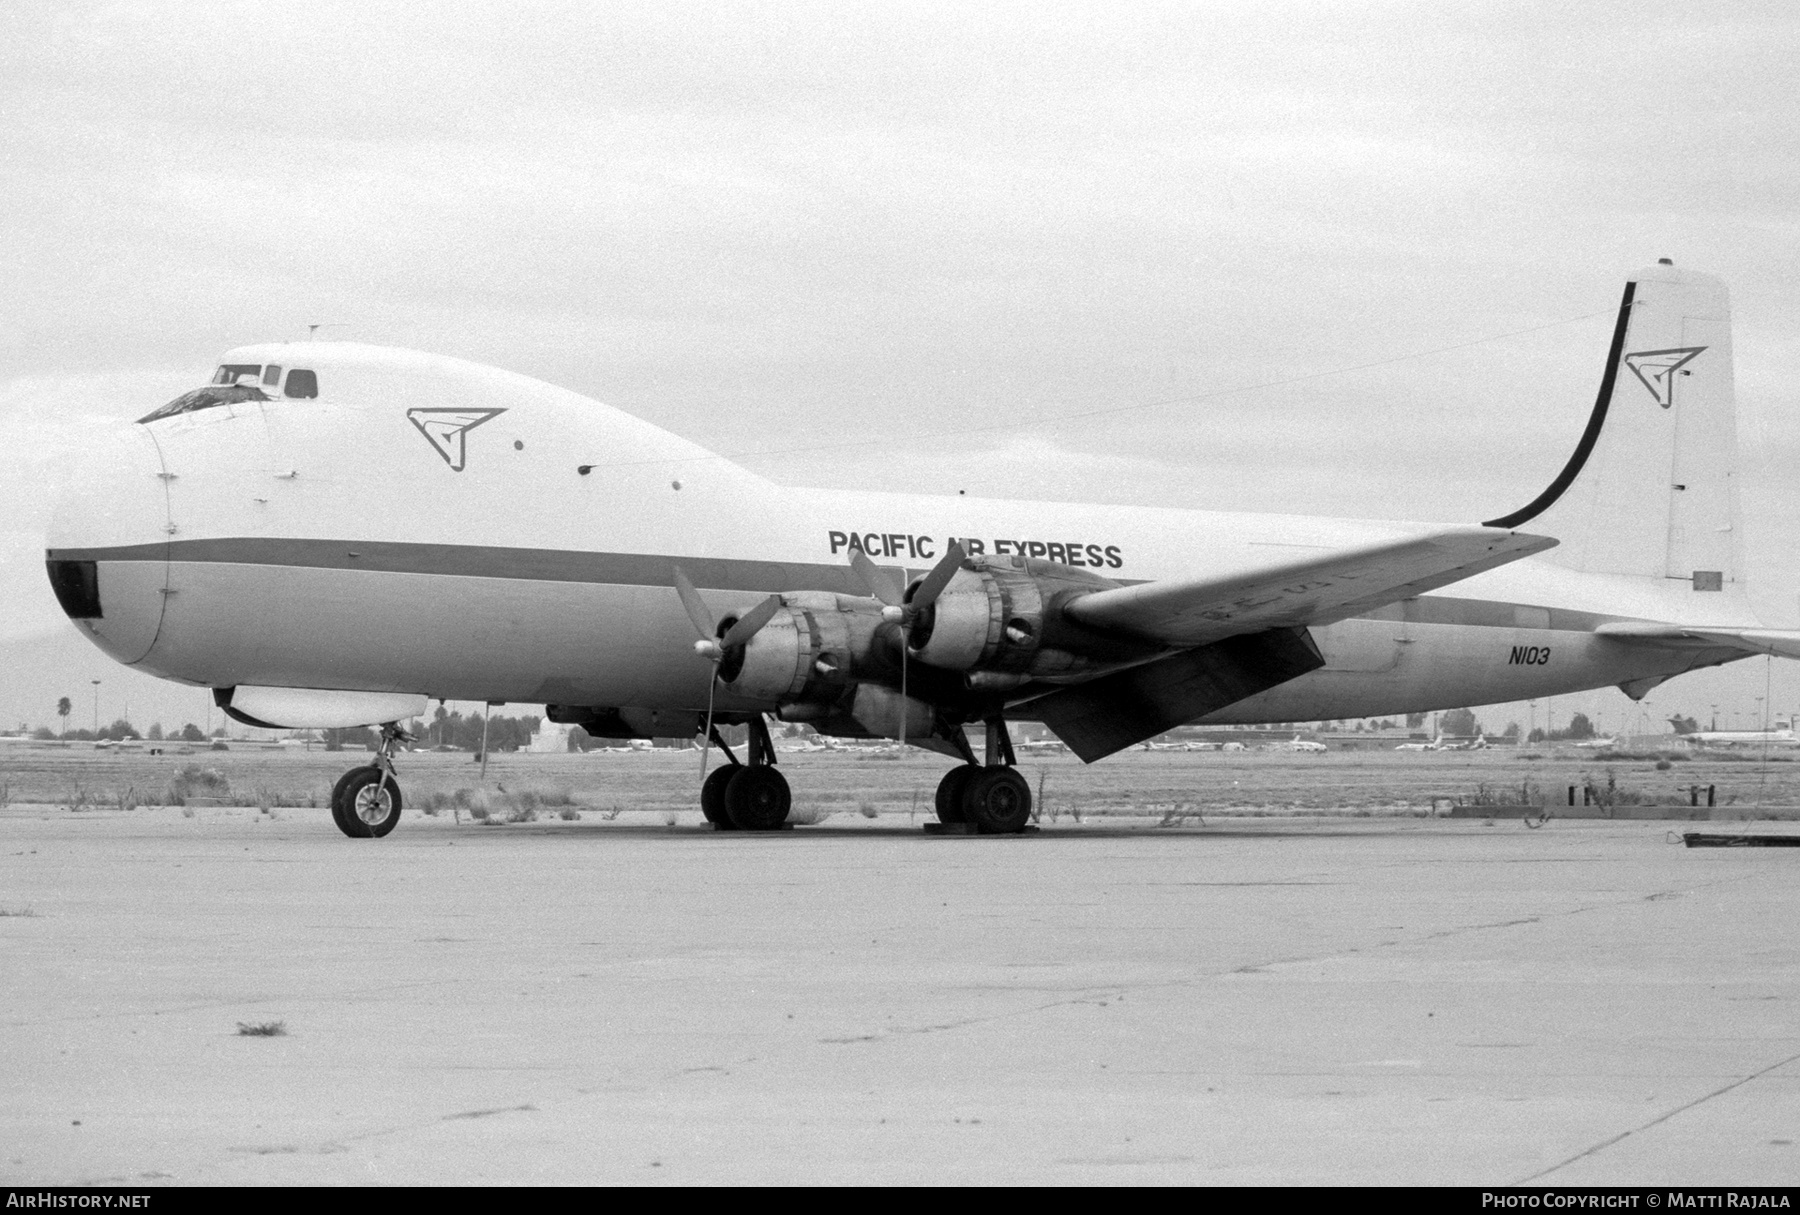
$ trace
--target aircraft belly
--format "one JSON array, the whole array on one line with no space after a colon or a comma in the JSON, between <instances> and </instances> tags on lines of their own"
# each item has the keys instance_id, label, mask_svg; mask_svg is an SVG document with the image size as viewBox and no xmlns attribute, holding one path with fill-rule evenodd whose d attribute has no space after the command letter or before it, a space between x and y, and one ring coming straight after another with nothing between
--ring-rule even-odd
<instances>
[{"instance_id":1,"label":"aircraft belly","mask_svg":"<svg viewBox=\"0 0 1800 1215\"><path fill-rule=\"evenodd\" d=\"M256 685L405 691L452 699L704 708L710 667L692 654L693 635L670 590L652 587L213 562L172 562L170 577L175 586L158 640L141 665L162 675L215 686ZM737 703L721 694L720 708Z\"/></svg>"}]
</instances>

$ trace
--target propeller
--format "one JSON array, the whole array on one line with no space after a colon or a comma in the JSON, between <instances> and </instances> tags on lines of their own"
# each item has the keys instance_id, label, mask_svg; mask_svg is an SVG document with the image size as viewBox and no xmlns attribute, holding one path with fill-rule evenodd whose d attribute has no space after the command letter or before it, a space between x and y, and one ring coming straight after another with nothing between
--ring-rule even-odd
<instances>
[{"instance_id":1,"label":"propeller","mask_svg":"<svg viewBox=\"0 0 1800 1215\"><path fill-rule=\"evenodd\" d=\"M699 635L693 647L697 655L710 661L714 665L713 677L709 682L708 706L704 731L700 775L704 781L708 763L713 730L714 700L723 664L734 651L740 652L783 606L779 595L771 595L739 618L728 628L721 630L696 588L679 567L673 567L673 581L684 608Z\"/></svg>"},{"instance_id":2,"label":"propeller","mask_svg":"<svg viewBox=\"0 0 1800 1215\"><path fill-rule=\"evenodd\" d=\"M961 566L965 556L959 542L951 540L944 554L914 589L910 600L861 549L852 549L849 554L850 564L871 595L883 604L882 619L899 626L902 638L901 657L901 744L906 744L908 703L907 699L908 667L911 630L918 619L932 606Z\"/></svg>"}]
</instances>

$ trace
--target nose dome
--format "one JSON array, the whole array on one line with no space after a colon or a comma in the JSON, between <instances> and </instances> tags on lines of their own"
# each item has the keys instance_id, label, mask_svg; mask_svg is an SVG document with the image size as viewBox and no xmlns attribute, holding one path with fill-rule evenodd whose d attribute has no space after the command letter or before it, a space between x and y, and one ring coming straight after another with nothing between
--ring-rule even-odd
<instances>
[{"instance_id":1,"label":"nose dome","mask_svg":"<svg viewBox=\"0 0 1800 1215\"><path fill-rule=\"evenodd\" d=\"M148 653L160 626L167 586L169 515L163 464L154 440L141 425L130 425L113 430L90 442L64 478L49 530L46 563L51 586L65 612L104 651L121 663L134 663Z\"/></svg>"}]
</instances>

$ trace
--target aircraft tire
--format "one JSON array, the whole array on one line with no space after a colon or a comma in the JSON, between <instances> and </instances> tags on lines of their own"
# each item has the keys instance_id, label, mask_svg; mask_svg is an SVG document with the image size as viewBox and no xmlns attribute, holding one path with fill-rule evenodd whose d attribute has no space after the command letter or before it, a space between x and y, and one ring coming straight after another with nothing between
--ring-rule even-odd
<instances>
[{"instance_id":1,"label":"aircraft tire","mask_svg":"<svg viewBox=\"0 0 1800 1215\"><path fill-rule=\"evenodd\" d=\"M363 766L348 770L338 780L333 787L330 798L330 809L334 823L345 835L355 838L367 838L367 833L359 822L353 823L344 814L344 793L352 780L362 774L378 772L373 766Z\"/></svg>"},{"instance_id":2,"label":"aircraft tire","mask_svg":"<svg viewBox=\"0 0 1800 1215\"><path fill-rule=\"evenodd\" d=\"M736 766L724 790L724 808L732 824L740 830L764 831L777 829L786 822L791 806L791 792L784 776L769 765Z\"/></svg>"},{"instance_id":3,"label":"aircraft tire","mask_svg":"<svg viewBox=\"0 0 1800 1215\"><path fill-rule=\"evenodd\" d=\"M1028 782L1014 768L997 766L980 769L968 782L963 791L962 806L968 822L974 824L980 834L1017 834L1028 824L1031 808L1031 794Z\"/></svg>"},{"instance_id":4,"label":"aircraft tire","mask_svg":"<svg viewBox=\"0 0 1800 1215\"><path fill-rule=\"evenodd\" d=\"M390 778L382 782L382 772L373 766L352 771L344 785L342 796L336 800L334 810L347 834L365 838L380 838L391 832L397 824L401 815L403 801L398 784ZM380 799L386 799L386 811L378 818L371 820L358 812L358 798L367 793L369 801L379 805Z\"/></svg>"},{"instance_id":5,"label":"aircraft tire","mask_svg":"<svg viewBox=\"0 0 1800 1215\"><path fill-rule=\"evenodd\" d=\"M963 764L948 771L938 785L935 796L935 811L940 822L948 824L960 824L968 821L964 812L962 798L970 780L981 773L983 769L977 765Z\"/></svg>"},{"instance_id":6,"label":"aircraft tire","mask_svg":"<svg viewBox=\"0 0 1800 1215\"><path fill-rule=\"evenodd\" d=\"M716 769L705 778L700 794L700 805L706 820L720 830L737 830L725 809L725 789L739 765L726 765Z\"/></svg>"}]
</instances>

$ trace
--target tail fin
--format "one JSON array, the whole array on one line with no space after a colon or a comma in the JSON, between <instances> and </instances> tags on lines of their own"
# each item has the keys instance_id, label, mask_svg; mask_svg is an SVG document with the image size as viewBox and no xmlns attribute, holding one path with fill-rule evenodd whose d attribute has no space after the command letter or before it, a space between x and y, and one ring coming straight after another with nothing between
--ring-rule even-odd
<instances>
[{"instance_id":1,"label":"tail fin","mask_svg":"<svg viewBox=\"0 0 1800 1215\"><path fill-rule=\"evenodd\" d=\"M1740 532L1738 450L1728 292L1718 277L1675 268L1666 261L1640 272L1626 287L1596 405L1574 455L1550 487L1527 507L1485 525L1510 529L1531 521L1531 531L1556 537L1562 544L1539 559L1582 571L1640 576L1673 591L1745 593L1746 578Z\"/></svg>"}]
</instances>

